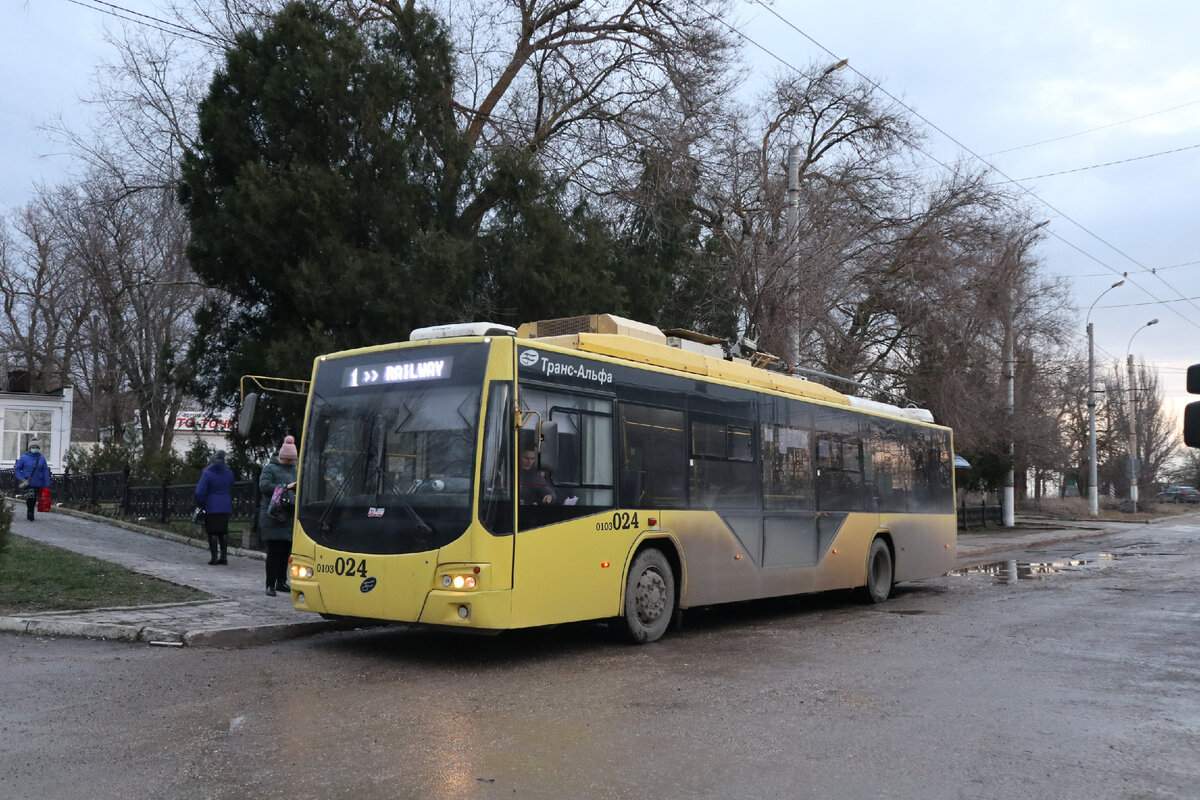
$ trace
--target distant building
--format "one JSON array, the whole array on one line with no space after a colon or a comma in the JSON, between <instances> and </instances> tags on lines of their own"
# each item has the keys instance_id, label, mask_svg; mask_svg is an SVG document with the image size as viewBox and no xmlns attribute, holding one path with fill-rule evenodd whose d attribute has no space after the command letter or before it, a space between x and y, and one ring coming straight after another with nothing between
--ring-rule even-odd
<instances>
[{"instance_id":1,"label":"distant building","mask_svg":"<svg viewBox=\"0 0 1200 800\"><path fill-rule=\"evenodd\" d=\"M10 373L8 391L0 392L0 429L2 436L0 443L0 467L10 468L27 448L30 439L36 438L52 472L63 471L65 455L71 443L74 391L72 386L66 386L50 392L36 393L28 391L28 381L21 382L21 373Z\"/></svg>"},{"instance_id":2,"label":"distant building","mask_svg":"<svg viewBox=\"0 0 1200 800\"><path fill-rule=\"evenodd\" d=\"M211 415L198 411L183 411L176 415L173 424L174 433L173 440L173 451L182 456L192 447L197 438L203 441L210 450L230 449L230 437L235 429L233 412L219 412Z\"/></svg>"}]
</instances>

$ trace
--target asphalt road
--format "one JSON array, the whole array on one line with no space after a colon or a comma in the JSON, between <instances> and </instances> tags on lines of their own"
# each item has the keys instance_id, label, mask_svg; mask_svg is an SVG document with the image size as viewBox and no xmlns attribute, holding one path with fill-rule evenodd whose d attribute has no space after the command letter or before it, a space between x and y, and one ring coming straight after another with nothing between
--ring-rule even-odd
<instances>
[{"instance_id":1,"label":"asphalt road","mask_svg":"<svg viewBox=\"0 0 1200 800\"><path fill-rule=\"evenodd\" d=\"M1139 527L1094 541L1071 542L984 569L899 587L893 600L874 608L837 595L689 612L684 629L651 646L627 646L595 624L477 638L398 628L340 632L245 649L149 648L143 645L0 634L0 798L502 798L1075 798L1200 798L1200 597L1196 590L1200 526L1182 523Z\"/></svg>"}]
</instances>

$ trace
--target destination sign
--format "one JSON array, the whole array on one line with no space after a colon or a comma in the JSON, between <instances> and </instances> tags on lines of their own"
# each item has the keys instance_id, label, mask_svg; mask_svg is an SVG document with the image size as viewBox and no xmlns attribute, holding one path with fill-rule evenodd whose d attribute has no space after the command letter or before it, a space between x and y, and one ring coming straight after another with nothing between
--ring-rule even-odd
<instances>
[{"instance_id":1,"label":"destination sign","mask_svg":"<svg viewBox=\"0 0 1200 800\"><path fill-rule=\"evenodd\" d=\"M341 388L358 388L378 385L437 380L450 377L453 357L444 357L417 361L405 361L358 366L344 369L340 384Z\"/></svg>"}]
</instances>

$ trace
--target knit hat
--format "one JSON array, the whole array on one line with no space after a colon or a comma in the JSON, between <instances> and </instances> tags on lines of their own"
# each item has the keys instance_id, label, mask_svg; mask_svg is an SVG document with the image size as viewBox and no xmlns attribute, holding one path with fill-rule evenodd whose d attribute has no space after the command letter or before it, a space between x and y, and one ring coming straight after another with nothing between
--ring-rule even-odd
<instances>
[{"instance_id":1,"label":"knit hat","mask_svg":"<svg viewBox=\"0 0 1200 800\"><path fill-rule=\"evenodd\" d=\"M282 460L286 459L293 460L297 459L298 453L293 435L285 436L284 442L280 448L278 454L278 458Z\"/></svg>"},{"instance_id":2,"label":"knit hat","mask_svg":"<svg viewBox=\"0 0 1200 800\"><path fill-rule=\"evenodd\" d=\"M212 455L210 459L210 463L220 462L224 462L226 459L226 452L223 450L216 450Z\"/></svg>"},{"instance_id":3,"label":"knit hat","mask_svg":"<svg viewBox=\"0 0 1200 800\"><path fill-rule=\"evenodd\" d=\"M40 445L37 439L35 438L29 440L28 449L32 451L40 451Z\"/></svg>"}]
</instances>

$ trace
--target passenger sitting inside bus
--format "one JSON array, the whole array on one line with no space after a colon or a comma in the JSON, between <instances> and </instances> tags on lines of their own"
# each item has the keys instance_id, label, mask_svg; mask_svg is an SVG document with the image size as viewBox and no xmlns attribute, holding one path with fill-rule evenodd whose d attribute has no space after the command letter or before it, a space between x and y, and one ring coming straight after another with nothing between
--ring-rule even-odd
<instances>
[{"instance_id":1,"label":"passenger sitting inside bus","mask_svg":"<svg viewBox=\"0 0 1200 800\"><path fill-rule=\"evenodd\" d=\"M520 454L520 504L535 505L549 505L557 502L557 492L548 476L536 468L537 454L533 449L523 449Z\"/></svg>"}]
</instances>

